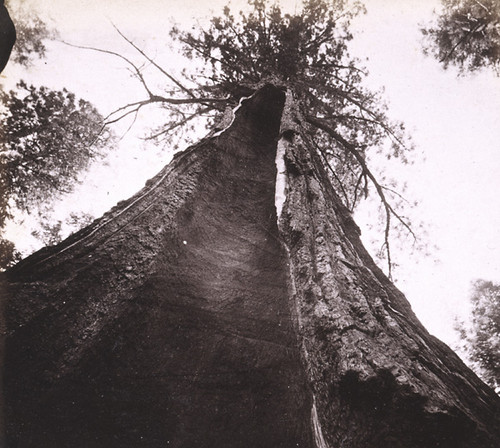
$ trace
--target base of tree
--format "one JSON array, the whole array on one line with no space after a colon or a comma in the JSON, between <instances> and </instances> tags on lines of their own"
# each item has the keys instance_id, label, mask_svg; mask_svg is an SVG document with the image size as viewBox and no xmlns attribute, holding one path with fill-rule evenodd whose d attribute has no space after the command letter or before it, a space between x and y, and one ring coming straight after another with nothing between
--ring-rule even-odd
<instances>
[{"instance_id":1,"label":"base of tree","mask_svg":"<svg viewBox=\"0 0 500 448\"><path fill-rule=\"evenodd\" d=\"M57 246L39 251L4 274L6 334L4 364L4 406L7 446L32 447L311 447L492 447L500 445L500 399L471 372L449 348L428 334L417 320L405 298L377 268L359 241L359 230L331 186L320 159L314 153L300 129L300 118L292 114L285 90L268 84L242 103L230 128L182 152L135 196L117 206L99 220ZM286 200L278 220L275 206L276 152L279 138L285 150Z\"/></svg>"}]
</instances>

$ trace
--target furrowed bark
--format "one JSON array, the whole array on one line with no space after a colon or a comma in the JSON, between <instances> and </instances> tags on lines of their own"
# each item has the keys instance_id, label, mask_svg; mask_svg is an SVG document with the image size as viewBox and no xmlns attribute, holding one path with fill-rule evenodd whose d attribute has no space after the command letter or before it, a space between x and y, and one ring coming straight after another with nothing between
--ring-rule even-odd
<instances>
[{"instance_id":1,"label":"furrowed bark","mask_svg":"<svg viewBox=\"0 0 500 448\"><path fill-rule=\"evenodd\" d=\"M293 287L296 299L301 347L323 434L328 447L344 446L364 448L387 447L493 447L499 444L500 400L446 345L429 334L415 316L407 300L375 264L360 241L360 230L332 187L320 156L311 150L306 134L295 133L294 139L288 144L285 156L288 178L288 193L280 224L280 233L288 249Z\"/></svg>"},{"instance_id":2,"label":"furrowed bark","mask_svg":"<svg viewBox=\"0 0 500 448\"><path fill-rule=\"evenodd\" d=\"M7 446L32 447L295 447L314 448L357 447L494 447L499 443L499 399L443 344L428 334L418 321L405 298L377 268L359 241L359 230L331 186L320 158L311 150L292 99L283 89L269 84L241 103L230 126L178 155L142 191L60 245L37 252L3 275L3 289L6 325L4 379ZM275 208L276 179L285 183L279 186L279 220Z\"/></svg>"}]
</instances>

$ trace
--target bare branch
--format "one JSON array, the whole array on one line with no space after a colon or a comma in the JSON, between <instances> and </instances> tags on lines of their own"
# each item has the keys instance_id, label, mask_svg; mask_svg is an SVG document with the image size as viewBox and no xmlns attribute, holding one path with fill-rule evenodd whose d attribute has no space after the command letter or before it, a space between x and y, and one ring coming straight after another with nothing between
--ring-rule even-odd
<instances>
[{"instance_id":1,"label":"bare branch","mask_svg":"<svg viewBox=\"0 0 500 448\"><path fill-rule=\"evenodd\" d=\"M64 41L60 41L66 45L76 48L90 50L98 52L115 56L123 60L134 69L135 74L138 78L148 94L148 95L152 96L153 95L146 82L143 76L141 71L132 61L120 54L116 52L108 50L101 49L96 47L84 46L72 44Z\"/></svg>"},{"instance_id":2,"label":"bare branch","mask_svg":"<svg viewBox=\"0 0 500 448\"><path fill-rule=\"evenodd\" d=\"M156 68L169 79L175 84L183 91L190 96L195 97L191 89L187 88L183 85L174 77L164 69L160 66L139 47L131 40L125 36L117 26L112 23L112 25L121 37L128 43L137 51Z\"/></svg>"},{"instance_id":3,"label":"bare branch","mask_svg":"<svg viewBox=\"0 0 500 448\"><path fill-rule=\"evenodd\" d=\"M136 106L143 104L144 104L149 100L142 100L144 101L140 101L127 104L116 109L110 113L105 117L104 118L104 119L105 124L111 117L119 112L123 111L128 108Z\"/></svg>"},{"instance_id":4,"label":"bare branch","mask_svg":"<svg viewBox=\"0 0 500 448\"><path fill-rule=\"evenodd\" d=\"M136 107L129 111L125 112L117 117L110 120L108 119L105 123L105 125L110 126L108 125L113 124L121 120L129 115L136 113L147 103L139 103Z\"/></svg>"},{"instance_id":5,"label":"bare branch","mask_svg":"<svg viewBox=\"0 0 500 448\"><path fill-rule=\"evenodd\" d=\"M146 137L146 140L152 140L157 138L162 135L166 134L179 127L184 125L193 119L213 109L208 107L204 108L205 109L198 110L182 120L174 123L170 126L166 128L155 134L149 135L151 136Z\"/></svg>"},{"instance_id":6,"label":"bare branch","mask_svg":"<svg viewBox=\"0 0 500 448\"><path fill-rule=\"evenodd\" d=\"M351 206L349 204L349 198L347 193L344 187L343 182L339 178L335 171L329 162L326 154L322 149L316 142L314 139L312 139L317 149L322 157L327 168L332 174L335 179L337 180L339 187L341 190L346 202L346 206L351 210Z\"/></svg>"},{"instance_id":7,"label":"bare branch","mask_svg":"<svg viewBox=\"0 0 500 448\"><path fill-rule=\"evenodd\" d=\"M140 109L141 108L137 108L135 111L135 113L132 121L125 131L122 135L121 139L123 139L128 133L135 123L137 119Z\"/></svg>"},{"instance_id":8,"label":"bare branch","mask_svg":"<svg viewBox=\"0 0 500 448\"><path fill-rule=\"evenodd\" d=\"M417 240L416 236L411 228L395 210L387 200L383 188L379 183L376 178L368 167L364 159L355 146L346 140L329 125L322 120L311 116L306 117L307 122L327 133L345 148L348 152L352 154L361 167L366 176L370 179L378 194L386 213L386 225L384 237L385 239L385 244L389 265L389 274L391 273L389 240L390 226L390 221L391 215L395 217L412 236L416 240Z\"/></svg>"},{"instance_id":9,"label":"bare branch","mask_svg":"<svg viewBox=\"0 0 500 448\"><path fill-rule=\"evenodd\" d=\"M141 105L150 103L161 102L172 104L193 104L198 103L202 104L219 103L227 102L228 98L199 98L195 96L191 90L184 87L174 78L159 66L137 46L123 35L118 28L115 27L118 33L150 62L160 70L168 77L185 91L188 93L191 98L169 98L159 95L154 95L147 85L140 69L131 60L116 52L93 47L76 45L61 41L66 45L77 48L91 50L115 56L123 60L133 68L136 75L149 95L149 99L141 101L124 106L109 114L108 117L119 111L131 106L141 104Z\"/></svg>"},{"instance_id":10,"label":"bare branch","mask_svg":"<svg viewBox=\"0 0 500 448\"><path fill-rule=\"evenodd\" d=\"M458 41L445 56L440 59L440 62L446 62L453 54L458 47L469 39L475 31L477 31L480 27L484 25L482 22L478 22L478 24L474 26L471 30L460 39Z\"/></svg>"},{"instance_id":11,"label":"bare branch","mask_svg":"<svg viewBox=\"0 0 500 448\"><path fill-rule=\"evenodd\" d=\"M409 201L403 196L400 193L393 189L386 186L382 186L383 189L388 191L399 197L401 200L409 204Z\"/></svg>"}]
</instances>

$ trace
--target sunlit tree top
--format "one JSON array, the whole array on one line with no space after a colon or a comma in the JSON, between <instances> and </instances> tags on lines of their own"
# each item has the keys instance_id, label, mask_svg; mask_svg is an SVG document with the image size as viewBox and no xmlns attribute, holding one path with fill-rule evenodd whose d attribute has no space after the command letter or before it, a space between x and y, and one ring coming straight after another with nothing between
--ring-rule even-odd
<instances>
[{"instance_id":1,"label":"sunlit tree top","mask_svg":"<svg viewBox=\"0 0 500 448\"><path fill-rule=\"evenodd\" d=\"M402 202L395 185L376 175L369 166L367 156L372 152L380 153L389 158L397 158L404 163L408 162L407 154L412 147L401 123L391 122L387 117L385 105L380 94L364 87L364 80L367 74L359 61L349 55L348 44L351 39L350 24L364 9L360 3L340 0L305 0L301 9L289 14L278 3L261 0L253 0L244 12L235 13L228 7L224 8L221 15L213 17L205 28L196 24L189 31L174 27L170 34L184 54L194 62L187 65L181 76L175 76L118 29L122 36L141 56L145 63L136 63L128 56L110 50L92 49L122 58L143 87L145 98L120 107L107 117L107 122L111 124L128 116L135 117L145 106L157 104L168 112L164 125L152 131L150 139L168 141L188 130L200 127L200 117L208 128L212 128L227 108L237 105L241 98L250 95L265 83L270 82L287 90L294 98L302 116L302 132L309 143L310 149L317 152L324 161L334 185L346 206L352 211L361 199L374 190L380 199L382 206L384 248L389 246L388 232L398 226L412 235L408 220L396 211L396 205ZM151 86L159 84L151 75L151 66L163 76L163 89Z\"/></svg>"}]
</instances>

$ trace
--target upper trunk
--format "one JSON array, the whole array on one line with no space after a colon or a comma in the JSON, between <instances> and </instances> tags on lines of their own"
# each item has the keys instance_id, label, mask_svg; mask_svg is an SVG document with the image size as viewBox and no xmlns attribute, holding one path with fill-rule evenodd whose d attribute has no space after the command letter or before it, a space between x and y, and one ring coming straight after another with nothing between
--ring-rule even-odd
<instances>
[{"instance_id":1,"label":"upper trunk","mask_svg":"<svg viewBox=\"0 0 500 448\"><path fill-rule=\"evenodd\" d=\"M446 346L430 336L416 319L404 297L377 268L360 243L357 228L333 190L322 165L297 131L301 126L289 106L282 89L267 85L242 103L230 128L182 152L139 193L87 228L55 247L40 251L10 270L5 277L7 335L4 367L5 411L8 446L31 447L296 447L493 447L500 443L498 397L475 377ZM276 193L276 149L286 162ZM284 205L278 198L286 193Z\"/></svg>"}]
</instances>

